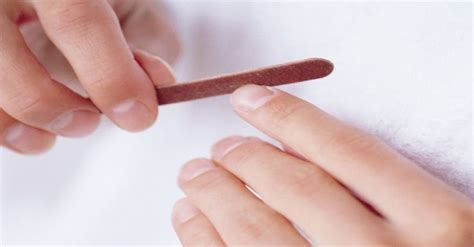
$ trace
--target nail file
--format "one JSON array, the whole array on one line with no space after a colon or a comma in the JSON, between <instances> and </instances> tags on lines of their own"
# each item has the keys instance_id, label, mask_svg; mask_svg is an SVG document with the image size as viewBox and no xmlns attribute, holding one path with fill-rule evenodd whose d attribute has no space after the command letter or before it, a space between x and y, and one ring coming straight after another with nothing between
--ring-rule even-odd
<instances>
[{"instance_id":1,"label":"nail file","mask_svg":"<svg viewBox=\"0 0 474 247\"><path fill-rule=\"evenodd\" d=\"M157 95L159 104L162 105L193 100L198 99L226 94L232 93L236 89L247 84L254 84L266 86L274 86L305 81L324 77L330 74L333 70L333 64L328 60L317 58L311 58L303 60L291 62L283 64L235 73L228 74L182 83L165 86L157 88Z\"/></svg>"}]
</instances>

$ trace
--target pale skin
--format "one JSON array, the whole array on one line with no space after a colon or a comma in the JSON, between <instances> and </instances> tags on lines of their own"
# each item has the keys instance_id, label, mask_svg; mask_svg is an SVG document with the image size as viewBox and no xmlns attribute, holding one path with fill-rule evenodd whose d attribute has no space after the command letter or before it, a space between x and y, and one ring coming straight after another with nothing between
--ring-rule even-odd
<instances>
[{"instance_id":1,"label":"pale skin","mask_svg":"<svg viewBox=\"0 0 474 247\"><path fill-rule=\"evenodd\" d=\"M107 117L120 128L133 132L144 130L153 124L157 117L158 105L154 87L175 82L175 78L167 62L174 63L179 51L179 45L175 34L163 15L164 10L153 1L144 0L0 0L0 145L23 154L34 154L44 152L52 146L57 136L72 138L82 137L91 134L98 126L101 113Z\"/></svg>"},{"instance_id":2,"label":"pale skin","mask_svg":"<svg viewBox=\"0 0 474 247\"><path fill-rule=\"evenodd\" d=\"M233 108L242 118L282 144L283 150L255 138L231 137L218 142L212 149L212 159L195 159L184 165L179 177L179 184L187 196L176 204L173 216L173 225L184 246L220 246L251 245L307 246L314 243L324 246L344 244L364 246L473 246L473 206L471 201L422 170L418 166L375 138L338 120L314 106L297 98L277 90L250 85L237 90L232 97ZM148 0L53 0L0 0L0 142L2 146L23 154L41 153L49 149L57 136L80 137L91 134L96 128L102 113L121 128L133 132L142 130L152 125L158 115L157 102L153 87L176 82L174 76L166 61L172 63L176 58L179 48L175 34L163 17L161 9ZM306 237L293 228L293 224L299 227Z\"/></svg>"},{"instance_id":3,"label":"pale skin","mask_svg":"<svg viewBox=\"0 0 474 247\"><path fill-rule=\"evenodd\" d=\"M178 184L187 196L176 203L173 213L173 225L184 246L307 246L313 244L321 246L472 246L474 242L474 210L472 201L432 176L376 138L335 118L307 102L278 90L249 84L233 93L231 101L236 113L246 121L282 144L282 149L256 138L235 136L221 140L213 146L210 159L201 158L192 160L181 168ZM304 233L306 238L294 228L293 223Z\"/></svg>"}]
</instances>

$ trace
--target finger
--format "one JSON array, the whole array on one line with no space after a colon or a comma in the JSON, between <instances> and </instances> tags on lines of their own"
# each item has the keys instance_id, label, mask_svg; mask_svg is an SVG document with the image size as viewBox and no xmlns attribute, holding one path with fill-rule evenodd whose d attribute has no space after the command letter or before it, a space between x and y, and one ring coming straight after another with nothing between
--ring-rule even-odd
<instances>
[{"instance_id":1,"label":"finger","mask_svg":"<svg viewBox=\"0 0 474 247\"><path fill-rule=\"evenodd\" d=\"M175 31L170 24L163 7L157 1L145 0L138 1L120 1L115 3L115 9L119 16L125 16L121 22L124 34L129 44L136 48L147 51L152 54L158 55L170 64L174 64L179 53L179 42ZM121 9L116 5L122 5Z\"/></svg>"},{"instance_id":2,"label":"finger","mask_svg":"<svg viewBox=\"0 0 474 247\"><path fill-rule=\"evenodd\" d=\"M173 71L171 67L167 62L160 58L142 50L134 50L133 52L136 60L148 75L151 80L156 87L168 85L176 83L176 78Z\"/></svg>"},{"instance_id":3,"label":"finger","mask_svg":"<svg viewBox=\"0 0 474 247\"><path fill-rule=\"evenodd\" d=\"M183 246L225 246L224 243L210 221L187 199L183 198L176 203L173 210L173 214L172 218L173 226Z\"/></svg>"},{"instance_id":4,"label":"finger","mask_svg":"<svg viewBox=\"0 0 474 247\"><path fill-rule=\"evenodd\" d=\"M117 17L108 3L104 0L91 1L85 0L55 1L46 1L38 0L33 3L47 35L69 61L83 86L95 104L121 128L131 131L140 131L150 126L155 121L157 114L157 101L155 91L151 82L148 77L135 60L122 33Z\"/></svg>"},{"instance_id":5,"label":"finger","mask_svg":"<svg viewBox=\"0 0 474 247\"><path fill-rule=\"evenodd\" d=\"M376 216L366 208L335 180L329 175L318 167L312 164L287 154L271 145L254 138L232 137L220 141L213 147L212 156L217 162L239 178L259 194L264 202L282 214L301 228L312 240L317 240L319 244L344 244L353 243L364 244L385 243L389 241L386 228L383 220Z\"/></svg>"},{"instance_id":6,"label":"finger","mask_svg":"<svg viewBox=\"0 0 474 247\"><path fill-rule=\"evenodd\" d=\"M389 218L392 222L406 226L416 226L420 229L439 226L440 222L452 220L452 215L443 215L442 219L434 219L433 215L438 215L439 211L454 207L458 208L460 201L466 202L458 193L448 188L442 183L426 173L413 163L374 138L365 133L338 120L314 106L306 102L278 90L252 85L248 85L237 90L232 96L232 103L237 113L246 120L269 135L291 147L307 159L321 167L346 186L363 200L374 206L377 211ZM435 205L428 208L423 205ZM444 222L450 225L453 222Z\"/></svg>"},{"instance_id":7,"label":"finger","mask_svg":"<svg viewBox=\"0 0 474 247\"><path fill-rule=\"evenodd\" d=\"M0 60L0 106L12 117L28 125L38 128L50 131L56 134L71 137L77 137L87 135L94 131L98 124L99 120L99 113L92 103L88 100L74 93L62 85L52 80L47 72L37 61L28 48L18 28L12 20L4 17L0 13L0 28L2 32L0 39L0 49L2 53Z\"/></svg>"},{"instance_id":8,"label":"finger","mask_svg":"<svg viewBox=\"0 0 474 247\"><path fill-rule=\"evenodd\" d=\"M21 123L12 118L1 109L0 110L0 144L14 151L25 154L36 154L41 153L46 151L52 147L55 141L55 137L53 134Z\"/></svg>"},{"instance_id":9,"label":"finger","mask_svg":"<svg viewBox=\"0 0 474 247\"><path fill-rule=\"evenodd\" d=\"M244 184L231 174L223 169L215 166L211 161L204 159L195 159L185 165L182 169L178 180L181 187L192 202L212 223L226 244L231 245L243 245L247 244L258 245L274 245L305 246L309 244L300 236L290 223L282 216L267 206L247 189Z\"/></svg>"},{"instance_id":10,"label":"finger","mask_svg":"<svg viewBox=\"0 0 474 247\"><path fill-rule=\"evenodd\" d=\"M283 143L281 144L284 151L289 154L294 156L294 157L298 158L302 160L306 160L307 161L305 157L304 157L299 153L289 146Z\"/></svg>"}]
</instances>

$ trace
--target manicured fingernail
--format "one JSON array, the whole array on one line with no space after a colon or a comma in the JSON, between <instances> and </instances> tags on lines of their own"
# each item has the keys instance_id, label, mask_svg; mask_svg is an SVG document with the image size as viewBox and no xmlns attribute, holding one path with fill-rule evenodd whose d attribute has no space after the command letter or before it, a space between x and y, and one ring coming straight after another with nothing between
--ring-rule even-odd
<instances>
[{"instance_id":1,"label":"manicured fingernail","mask_svg":"<svg viewBox=\"0 0 474 247\"><path fill-rule=\"evenodd\" d=\"M204 159L196 159L189 162L183 166L180 172L179 176L179 180L183 182L189 181L198 176L202 174L215 168L215 165L210 160Z\"/></svg>"},{"instance_id":2,"label":"manicured fingernail","mask_svg":"<svg viewBox=\"0 0 474 247\"><path fill-rule=\"evenodd\" d=\"M121 103L120 103L113 108L110 114L111 119L120 127L131 132L135 132L143 130L149 127L154 121L154 116L150 110L144 104L139 101L135 100L127 100Z\"/></svg>"},{"instance_id":3,"label":"manicured fingernail","mask_svg":"<svg viewBox=\"0 0 474 247\"><path fill-rule=\"evenodd\" d=\"M212 155L215 160L220 160L228 153L242 144L250 140L251 139L239 136L232 136L234 137L229 137L222 140L218 142L212 147L212 152L211 150Z\"/></svg>"},{"instance_id":4,"label":"manicured fingernail","mask_svg":"<svg viewBox=\"0 0 474 247\"><path fill-rule=\"evenodd\" d=\"M188 199L184 198L176 202L176 203L173 210L173 221L177 223L177 224L181 224L186 222L190 220L199 214L200 211L188 200Z\"/></svg>"},{"instance_id":5,"label":"manicured fingernail","mask_svg":"<svg viewBox=\"0 0 474 247\"><path fill-rule=\"evenodd\" d=\"M238 89L232 94L231 98L231 102L233 106L239 110L244 111L251 111L256 109L262 106L275 96L276 92L273 88L269 87L254 85L247 85Z\"/></svg>"},{"instance_id":6,"label":"manicured fingernail","mask_svg":"<svg viewBox=\"0 0 474 247\"><path fill-rule=\"evenodd\" d=\"M82 137L90 134L95 131L99 124L100 120L100 116L98 112L94 112L86 110L76 110L64 113L55 119L51 124L51 130L56 134L68 137Z\"/></svg>"}]
</instances>

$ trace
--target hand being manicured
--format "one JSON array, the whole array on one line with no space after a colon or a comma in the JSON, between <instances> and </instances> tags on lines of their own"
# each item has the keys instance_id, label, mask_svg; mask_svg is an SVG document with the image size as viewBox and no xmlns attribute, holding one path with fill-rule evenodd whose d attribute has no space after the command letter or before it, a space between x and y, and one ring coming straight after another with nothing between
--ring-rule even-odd
<instances>
[{"instance_id":1,"label":"hand being manicured","mask_svg":"<svg viewBox=\"0 0 474 247\"><path fill-rule=\"evenodd\" d=\"M181 242L186 246L306 246L315 243L319 246L340 245L363 246L473 246L473 225L474 219L472 202L423 170L414 163L375 138L338 120L309 103L278 90L254 85L249 85L235 91L231 100L236 112L246 121L283 144L284 150L256 138L232 137L219 141L212 149L212 159L195 159L186 164L179 175L179 185L187 196L176 204L173 215L173 224ZM293 226L300 227L306 238Z\"/></svg>"}]
</instances>

